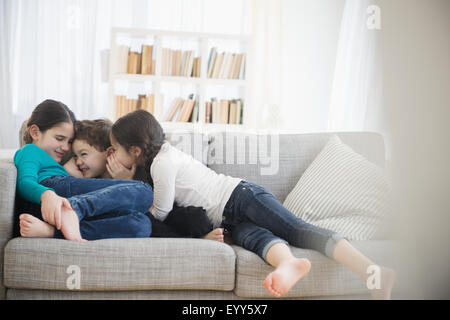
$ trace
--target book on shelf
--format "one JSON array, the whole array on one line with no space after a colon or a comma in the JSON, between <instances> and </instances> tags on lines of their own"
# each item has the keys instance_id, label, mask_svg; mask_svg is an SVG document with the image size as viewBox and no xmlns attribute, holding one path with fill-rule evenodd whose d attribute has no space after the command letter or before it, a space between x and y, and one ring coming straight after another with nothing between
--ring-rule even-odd
<instances>
[{"instance_id":1,"label":"book on shelf","mask_svg":"<svg viewBox=\"0 0 450 320\"><path fill-rule=\"evenodd\" d=\"M141 72L141 68L142 54L137 52L129 51L128 58L128 62L127 73L132 74L140 74Z\"/></svg>"},{"instance_id":2,"label":"book on shelf","mask_svg":"<svg viewBox=\"0 0 450 320\"><path fill-rule=\"evenodd\" d=\"M219 123L219 103L216 98L211 98L211 119L210 123Z\"/></svg>"},{"instance_id":3,"label":"book on shelf","mask_svg":"<svg viewBox=\"0 0 450 320\"><path fill-rule=\"evenodd\" d=\"M211 48L208 60L207 73L207 78L226 79L245 79L246 55L245 53L240 54L236 53L226 52L219 53L216 47ZM142 53L132 51L126 46L118 46L115 67L115 72L120 73L154 75L156 67L156 62L153 56L156 48L152 45L142 45ZM201 77L201 57L195 57L195 52L192 50L174 50L166 48L162 48L162 52L161 75L166 76Z\"/></svg>"},{"instance_id":4,"label":"book on shelf","mask_svg":"<svg viewBox=\"0 0 450 320\"><path fill-rule=\"evenodd\" d=\"M199 101L197 100L195 100L195 102L192 113L190 120L191 123L196 123L198 122L199 108Z\"/></svg>"},{"instance_id":5,"label":"book on shelf","mask_svg":"<svg viewBox=\"0 0 450 320\"><path fill-rule=\"evenodd\" d=\"M212 74L212 78L218 78L224 58L225 53L220 53L222 54L218 54L214 65L214 69Z\"/></svg>"},{"instance_id":6,"label":"book on shelf","mask_svg":"<svg viewBox=\"0 0 450 320\"><path fill-rule=\"evenodd\" d=\"M181 122L198 122L198 102L194 94L190 94L187 100L182 99L184 98L179 97L175 98L172 102L170 107L165 117L164 116L164 121Z\"/></svg>"},{"instance_id":7,"label":"book on shelf","mask_svg":"<svg viewBox=\"0 0 450 320\"><path fill-rule=\"evenodd\" d=\"M220 113L219 120L221 124L225 124L229 123L229 100L221 100L220 103Z\"/></svg>"},{"instance_id":8,"label":"book on shelf","mask_svg":"<svg viewBox=\"0 0 450 320\"><path fill-rule=\"evenodd\" d=\"M210 52L208 62L207 78L230 79L245 79L245 59L246 53L238 54L239 53L225 52L219 53L216 47L210 48Z\"/></svg>"},{"instance_id":9,"label":"book on shelf","mask_svg":"<svg viewBox=\"0 0 450 320\"><path fill-rule=\"evenodd\" d=\"M211 113L212 103L210 101L206 101L205 104L205 123L211 123Z\"/></svg>"},{"instance_id":10,"label":"book on shelf","mask_svg":"<svg viewBox=\"0 0 450 320\"><path fill-rule=\"evenodd\" d=\"M217 57L217 49L216 47L212 47L210 50L209 58L208 59L208 63L207 76L208 78L212 78L214 67Z\"/></svg>"},{"instance_id":11,"label":"book on shelf","mask_svg":"<svg viewBox=\"0 0 450 320\"><path fill-rule=\"evenodd\" d=\"M146 95L144 94L140 94L137 99L127 99L127 96L121 95L115 96L115 118L117 119L130 112L140 109L142 109L154 114L154 94L150 94Z\"/></svg>"},{"instance_id":12,"label":"book on shelf","mask_svg":"<svg viewBox=\"0 0 450 320\"><path fill-rule=\"evenodd\" d=\"M242 54L240 66L238 71L239 71L237 78L238 79L245 79L246 63L246 53Z\"/></svg>"},{"instance_id":13,"label":"book on shelf","mask_svg":"<svg viewBox=\"0 0 450 320\"><path fill-rule=\"evenodd\" d=\"M153 46L151 45L143 45L142 48L142 61L141 74L153 74L152 72L153 66L152 68L153 58Z\"/></svg>"},{"instance_id":14,"label":"book on shelf","mask_svg":"<svg viewBox=\"0 0 450 320\"><path fill-rule=\"evenodd\" d=\"M177 122L189 122L189 120L191 117L192 112L195 104L194 94L190 94L188 99L184 101L180 111L180 113L177 119Z\"/></svg>"},{"instance_id":15,"label":"book on shelf","mask_svg":"<svg viewBox=\"0 0 450 320\"><path fill-rule=\"evenodd\" d=\"M188 50L184 51L180 50L174 50L166 48L162 48L162 70L161 74L164 76L172 76L195 77L200 77L200 71L201 57L195 57L195 52L192 50Z\"/></svg>"},{"instance_id":16,"label":"book on shelf","mask_svg":"<svg viewBox=\"0 0 450 320\"><path fill-rule=\"evenodd\" d=\"M201 75L201 57L196 57L198 58L194 58L194 65L192 73L192 77L200 77Z\"/></svg>"},{"instance_id":17,"label":"book on shelf","mask_svg":"<svg viewBox=\"0 0 450 320\"><path fill-rule=\"evenodd\" d=\"M180 97L174 99L169 110L164 119L164 121L172 121L175 117L179 111L183 103L183 99Z\"/></svg>"},{"instance_id":18,"label":"book on shelf","mask_svg":"<svg viewBox=\"0 0 450 320\"><path fill-rule=\"evenodd\" d=\"M121 45L117 47L116 61L115 59L114 66L115 70L113 71L116 73L127 73L128 65L129 47L127 46Z\"/></svg>"},{"instance_id":19,"label":"book on shelf","mask_svg":"<svg viewBox=\"0 0 450 320\"><path fill-rule=\"evenodd\" d=\"M242 99L230 99L232 100L223 99L219 101L215 98L211 98L211 101L205 101L205 123L228 124L243 124L243 107Z\"/></svg>"}]
</instances>

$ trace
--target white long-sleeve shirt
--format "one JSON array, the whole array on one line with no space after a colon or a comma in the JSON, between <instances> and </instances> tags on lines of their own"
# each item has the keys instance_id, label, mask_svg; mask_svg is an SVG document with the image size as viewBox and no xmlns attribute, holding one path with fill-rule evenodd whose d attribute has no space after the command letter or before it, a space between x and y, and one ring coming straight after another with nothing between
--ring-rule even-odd
<instances>
[{"instance_id":1,"label":"white long-sleeve shirt","mask_svg":"<svg viewBox=\"0 0 450 320\"><path fill-rule=\"evenodd\" d=\"M205 209L207 215L215 228L221 226L223 210L233 191L242 179L232 177L217 173L212 170L191 156L177 149L166 142L162 146L158 154L156 155L150 168L150 172L153 180L154 188L154 200L152 212L156 219L164 221L170 211L172 210L174 202L183 207L192 206L201 207Z\"/></svg>"}]
</instances>

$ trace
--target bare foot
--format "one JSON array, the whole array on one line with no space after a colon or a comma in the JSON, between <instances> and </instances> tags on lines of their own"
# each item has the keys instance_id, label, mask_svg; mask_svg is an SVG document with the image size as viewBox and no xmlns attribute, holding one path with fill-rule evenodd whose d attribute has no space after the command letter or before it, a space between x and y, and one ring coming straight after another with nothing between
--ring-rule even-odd
<instances>
[{"instance_id":1,"label":"bare foot","mask_svg":"<svg viewBox=\"0 0 450 320\"><path fill-rule=\"evenodd\" d=\"M396 280L396 272L392 269L384 267L380 267L380 288L378 289L375 288L370 290L371 295L373 300L390 300L391 298L391 292L394 284Z\"/></svg>"},{"instance_id":2,"label":"bare foot","mask_svg":"<svg viewBox=\"0 0 450 320\"><path fill-rule=\"evenodd\" d=\"M61 230L64 236L67 240L78 241L86 241L81 237L79 225L79 220L77 214L72 210L70 210L62 206L61 211Z\"/></svg>"},{"instance_id":3,"label":"bare foot","mask_svg":"<svg viewBox=\"0 0 450 320\"><path fill-rule=\"evenodd\" d=\"M52 238L54 234L54 227L51 225L29 214L24 213L19 216L20 233L22 237L39 238Z\"/></svg>"},{"instance_id":4,"label":"bare foot","mask_svg":"<svg viewBox=\"0 0 450 320\"><path fill-rule=\"evenodd\" d=\"M288 292L298 281L310 271L311 265L310 260L303 258L296 258L291 260L280 263L276 269L267 276L263 283L263 285L270 294L276 297L279 297L284 294Z\"/></svg>"},{"instance_id":5,"label":"bare foot","mask_svg":"<svg viewBox=\"0 0 450 320\"><path fill-rule=\"evenodd\" d=\"M223 228L216 228L203 237L202 237L203 239L219 241L220 242L224 242Z\"/></svg>"}]
</instances>

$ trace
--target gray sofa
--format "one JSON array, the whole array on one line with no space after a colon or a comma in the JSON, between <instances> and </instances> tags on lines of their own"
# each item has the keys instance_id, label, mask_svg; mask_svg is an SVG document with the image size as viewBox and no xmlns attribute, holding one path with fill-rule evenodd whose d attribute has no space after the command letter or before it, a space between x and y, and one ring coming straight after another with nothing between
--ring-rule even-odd
<instances>
[{"instance_id":1,"label":"gray sofa","mask_svg":"<svg viewBox=\"0 0 450 320\"><path fill-rule=\"evenodd\" d=\"M206 240L192 239L147 238L143 239L107 239L82 243L55 239L40 239L12 238L16 174L16 170L12 159L0 159L0 251L0 298L5 299L238 299L271 298L261 284L272 268L256 255L238 246ZM271 135L257 135L233 132L201 133L180 132L167 134L172 144L200 160L217 172L243 178L266 187L282 202L293 188L302 174L329 139L331 133ZM308 258L312 264L312 270L283 298L368 298L368 292L362 280L352 271L317 252L298 248L292 248L295 256ZM366 132L338 133L342 141L371 161L383 167L385 160L383 139L381 135ZM392 258L398 255L398 243L391 239L352 242L357 248L378 263L393 267L395 263Z\"/></svg>"}]
</instances>

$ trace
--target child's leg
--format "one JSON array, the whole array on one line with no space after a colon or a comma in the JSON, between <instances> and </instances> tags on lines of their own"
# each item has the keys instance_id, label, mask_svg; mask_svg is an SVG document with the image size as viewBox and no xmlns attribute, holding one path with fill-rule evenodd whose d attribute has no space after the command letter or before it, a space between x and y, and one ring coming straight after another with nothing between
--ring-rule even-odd
<instances>
[{"instance_id":1,"label":"child's leg","mask_svg":"<svg viewBox=\"0 0 450 320\"><path fill-rule=\"evenodd\" d=\"M150 236L152 228L150 220L145 214L137 212L127 213L128 214L109 217L106 215L102 219L92 220L84 220L80 222L80 229L81 237L86 240L93 240L113 238L138 238ZM56 231L55 227L29 214L20 214L20 233L22 237L45 238L50 238L54 237Z\"/></svg>"},{"instance_id":2,"label":"child's leg","mask_svg":"<svg viewBox=\"0 0 450 320\"><path fill-rule=\"evenodd\" d=\"M358 274L365 283L374 271L370 271L369 267L374 266L379 269L380 284L378 288L372 288L370 292L374 299L390 299L393 286L396 280L396 274L394 270L381 266L376 265L375 263L365 256L355 248L346 240L344 238L338 242L334 248L333 255L334 260L343 264Z\"/></svg>"},{"instance_id":3,"label":"child's leg","mask_svg":"<svg viewBox=\"0 0 450 320\"><path fill-rule=\"evenodd\" d=\"M346 240L341 236L335 232L314 226L302 220L297 217L278 202L274 196L261 187L256 185L247 183L242 187L240 199L242 199L240 214L250 221L259 226L267 229L271 231L276 235L287 240L291 244L298 247L316 250L337 261L345 265L357 273L365 281L370 274L366 273L368 267L375 264L356 249ZM381 281L384 286L378 291L371 290L372 296L379 298L389 298L393 283L395 279L394 271L380 266L381 270Z\"/></svg>"},{"instance_id":4,"label":"child's leg","mask_svg":"<svg viewBox=\"0 0 450 320\"><path fill-rule=\"evenodd\" d=\"M264 280L263 285L269 293L276 297L286 293L305 275L309 272L311 265L308 259L297 258L293 256L286 242L272 234L269 230L255 225L250 222L242 222L231 227L231 231L234 242L240 246L259 255L264 260L275 268Z\"/></svg>"},{"instance_id":5,"label":"child's leg","mask_svg":"<svg viewBox=\"0 0 450 320\"><path fill-rule=\"evenodd\" d=\"M55 227L36 217L30 214L20 214L19 218L20 234L22 237L41 238L53 238L55 231Z\"/></svg>"},{"instance_id":6,"label":"child's leg","mask_svg":"<svg viewBox=\"0 0 450 320\"><path fill-rule=\"evenodd\" d=\"M293 256L289 247L283 243L277 243L268 250L266 257L266 261L271 265L277 268L265 278L263 285L269 293L277 297L279 297L287 292L304 276L310 271L311 265L310 260L303 258L297 258Z\"/></svg>"},{"instance_id":7,"label":"child's leg","mask_svg":"<svg viewBox=\"0 0 450 320\"><path fill-rule=\"evenodd\" d=\"M92 220L82 220L80 223L80 231L83 239L90 240L117 238L146 238L150 236L152 231L152 224L149 217L145 213L141 213L136 211L128 211L112 217L105 216L100 219Z\"/></svg>"},{"instance_id":8,"label":"child's leg","mask_svg":"<svg viewBox=\"0 0 450 320\"><path fill-rule=\"evenodd\" d=\"M285 240L290 244L297 247L318 251L333 259L332 253L335 245L343 237L333 231L317 227L302 220L296 216L286 208L270 193L262 187L251 183L246 183L241 186L239 200L240 202L238 206L241 219L246 219L259 226L269 230L277 236Z\"/></svg>"},{"instance_id":9,"label":"child's leg","mask_svg":"<svg viewBox=\"0 0 450 320\"><path fill-rule=\"evenodd\" d=\"M217 228L215 229L214 229L202 237L200 238L207 240L212 240L220 242L224 242L224 236L223 229L221 228Z\"/></svg>"},{"instance_id":10,"label":"child's leg","mask_svg":"<svg viewBox=\"0 0 450 320\"><path fill-rule=\"evenodd\" d=\"M85 178L78 178L70 176L53 176L42 181L41 183L42 185L53 189L57 195L67 198L74 196L88 193L102 189L108 187L121 184L144 184L140 181L109 179Z\"/></svg>"},{"instance_id":11,"label":"child's leg","mask_svg":"<svg viewBox=\"0 0 450 320\"><path fill-rule=\"evenodd\" d=\"M129 212L134 211L143 212L147 212L153 203L153 193L151 188L149 185L141 183L136 184L120 184L111 186L95 191L89 193L71 197L68 199L72 207L77 214L80 221L87 217L92 217L110 212Z\"/></svg>"}]
</instances>

